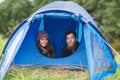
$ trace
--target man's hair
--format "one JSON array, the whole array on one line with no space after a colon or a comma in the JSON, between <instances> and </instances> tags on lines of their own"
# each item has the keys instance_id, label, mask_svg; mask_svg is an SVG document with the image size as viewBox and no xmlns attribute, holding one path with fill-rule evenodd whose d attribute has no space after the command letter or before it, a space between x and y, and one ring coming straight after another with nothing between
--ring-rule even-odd
<instances>
[{"instance_id":1,"label":"man's hair","mask_svg":"<svg viewBox=\"0 0 120 80\"><path fill-rule=\"evenodd\" d=\"M65 33L65 37L67 37L67 35L72 33L75 37L76 39L76 33L75 32L71 30L67 30Z\"/></svg>"}]
</instances>

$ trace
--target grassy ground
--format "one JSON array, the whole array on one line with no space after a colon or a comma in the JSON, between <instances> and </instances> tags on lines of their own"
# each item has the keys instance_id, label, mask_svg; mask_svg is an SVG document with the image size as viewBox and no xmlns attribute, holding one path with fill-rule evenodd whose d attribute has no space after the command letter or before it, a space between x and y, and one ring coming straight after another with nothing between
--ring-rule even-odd
<instances>
[{"instance_id":1,"label":"grassy ground","mask_svg":"<svg viewBox=\"0 0 120 80\"><path fill-rule=\"evenodd\" d=\"M5 80L89 80L89 75L87 71L82 72L82 71L67 70L59 69L51 69L35 68L17 68L11 67L8 72L5 78ZM120 69L118 69L115 75L106 77L104 80L120 80Z\"/></svg>"},{"instance_id":2,"label":"grassy ground","mask_svg":"<svg viewBox=\"0 0 120 80\"><path fill-rule=\"evenodd\" d=\"M104 79L107 80L120 80L120 69L117 69L116 74L112 75L114 76L109 76Z\"/></svg>"},{"instance_id":3,"label":"grassy ground","mask_svg":"<svg viewBox=\"0 0 120 80\"><path fill-rule=\"evenodd\" d=\"M5 80L89 80L89 77L87 72L75 71L68 70L56 69L50 69L36 68L31 68L33 69L28 68L24 68L20 69L16 68L10 68L12 69L8 71L10 72L8 72L6 78L5 76Z\"/></svg>"}]
</instances>

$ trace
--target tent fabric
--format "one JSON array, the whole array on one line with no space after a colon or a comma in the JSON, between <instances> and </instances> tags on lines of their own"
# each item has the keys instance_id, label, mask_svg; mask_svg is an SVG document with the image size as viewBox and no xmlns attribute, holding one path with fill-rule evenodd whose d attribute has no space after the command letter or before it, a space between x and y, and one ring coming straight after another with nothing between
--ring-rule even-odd
<instances>
[{"instance_id":1,"label":"tent fabric","mask_svg":"<svg viewBox=\"0 0 120 80\"><path fill-rule=\"evenodd\" d=\"M18 52L15 59L14 64L22 64L20 63L24 64L22 63L26 64L24 63L35 64L51 64L49 63L54 64L67 64L65 63L72 64L79 64L77 65L81 64L79 62L81 61L77 60L76 62L76 60L72 62L72 60L70 63L70 61L72 58L72 56L76 56L76 58L84 59L83 60L83 64L87 65L86 60L86 58L82 58L82 56L86 56L87 55L81 53L84 53L84 51L82 51L83 47L84 49L84 44L81 43L81 50L77 49L79 50L78 51L82 54L78 54L78 53L75 55L71 55L70 57L61 59L62 58L59 58L54 61L54 59L49 58L45 57L39 53L38 48L33 46L36 46L36 37L38 30L39 26L37 27L33 27L35 26L40 23L38 22L34 22L36 23L32 23L30 27L31 27L28 32L28 33L25 38L23 44L22 43L21 47ZM59 22L57 23L62 23L64 24L60 24L60 25L56 27L55 25L58 25L56 24L57 20L58 19L54 18L53 19L52 18L53 22L50 22L48 18L49 23L52 23L50 24L46 24L45 27L46 32L48 33L50 38L50 42L51 42L56 52L56 55L59 57L61 57L61 50L65 43L65 39L64 32L68 29L74 30L75 32L75 27L73 27L71 26L74 25L72 26L76 25L72 23L70 19L69 20L67 19L63 21L63 19L58 20ZM66 20L70 21L66 24L66 21ZM26 53L23 57L22 53ZM25 46L26 45L29 47L25 48ZM27 62L26 58L29 58ZM22 61L20 60L21 58L22 56ZM27 56L27 55L31 55L32 56ZM47 19L46 22L44 23L47 23ZM55 31L52 30L55 29ZM42 58L40 57L41 55L42 57ZM50 25L53 24L52 26ZM47 58L47 63L46 61ZM51 18L49 19L51 20ZM64 21L65 23L63 23ZM77 55L81 55L79 56ZM81 56L81 58L79 57ZM36 58L37 56L37 60Z\"/></svg>"},{"instance_id":2,"label":"tent fabric","mask_svg":"<svg viewBox=\"0 0 120 80\"><path fill-rule=\"evenodd\" d=\"M17 52L19 49L20 45L21 45L23 40L25 36L29 26L27 25L29 25L27 21L25 24L23 24L20 28L19 26L19 30L18 28L16 33L13 33L15 34L10 37L9 42L7 42L7 44L5 48L5 50L3 50L4 56L3 55L1 66L0 64L1 70L1 80L3 80L6 73L8 69L13 61L14 57L16 56Z\"/></svg>"},{"instance_id":3,"label":"tent fabric","mask_svg":"<svg viewBox=\"0 0 120 80\"><path fill-rule=\"evenodd\" d=\"M79 5L73 2L67 1L55 1L44 6L34 13L28 18L23 21L14 32L7 42L6 46L3 51L3 57L1 65L2 74L1 76L1 80L3 80L5 75L11 64L14 65L51 65L53 66L58 65L62 66L62 65L67 67L69 66L73 67L74 66L78 68L79 67L88 68L91 80L98 80L102 79L106 76L115 73L117 67L113 57L112 52L109 47L105 42L106 41L102 35L92 17L88 14L86 10L84 9ZM45 30L48 34L50 38L50 43L53 45L55 52L57 58L50 58L43 56L39 50L38 49L36 41L37 37L37 34L39 30ZM66 30L72 30L76 32L77 36L77 40L78 40L80 44L76 51L71 55L67 57L62 58L62 54L61 52L62 48L66 43L65 36L64 34Z\"/></svg>"},{"instance_id":4,"label":"tent fabric","mask_svg":"<svg viewBox=\"0 0 120 80\"><path fill-rule=\"evenodd\" d=\"M65 2L61 1L57 1L50 3L44 6L37 11L36 10L35 14L48 11L54 10L58 10L70 12L75 14L76 15L81 15L87 19L87 20L91 21L91 23L95 25L97 28L97 26L90 14L88 14L88 13L84 8L77 4L73 2L69 1L63 1Z\"/></svg>"},{"instance_id":5,"label":"tent fabric","mask_svg":"<svg viewBox=\"0 0 120 80\"><path fill-rule=\"evenodd\" d=\"M98 34L92 27L91 25L91 27L89 26L91 28L86 28L86 26L83 28L85 28L85 32L89 32L86 34L85 35L86 43L87 53L90 60L91 61L88 65L92 67L88 67L92 69L89 69L91 74L91 77L93 74L97 74L96 75L92 77L91 78L91 79L100 80L104 78L104 77L113 73L115 73L116 69L116 64L114 60L113 55L109 55L109 54L113 54L112 53L109 47L105 47L108 46L103 42L101 38L100 37L102 36L98 35ZM109 60L110 58L111 60L111 61ZM91 58L92 57L94 58ZM107 74L108 73L110 74Z\"/></svg>"}]
</instances>

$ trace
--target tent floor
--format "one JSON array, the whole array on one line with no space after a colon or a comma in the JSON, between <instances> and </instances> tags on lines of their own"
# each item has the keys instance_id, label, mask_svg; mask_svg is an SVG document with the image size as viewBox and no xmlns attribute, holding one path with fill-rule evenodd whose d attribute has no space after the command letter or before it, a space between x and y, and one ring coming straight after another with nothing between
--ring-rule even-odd
<instances>
[{"instance_id":1,"label":"tent floor","mask_svg":"<svg viewBox=\"0 0 120 80\"><path fill-rule=\"evenodd\" d=\"M52 65L46 64L48 65L12 65L13 67L22 68L35 68L33 67L37 68L42 67L40 68L51 69L63 69L74 70L81 71L85 71L89 68L86 66L82 66L68 65Z\"/></svg>"}]
</instances>

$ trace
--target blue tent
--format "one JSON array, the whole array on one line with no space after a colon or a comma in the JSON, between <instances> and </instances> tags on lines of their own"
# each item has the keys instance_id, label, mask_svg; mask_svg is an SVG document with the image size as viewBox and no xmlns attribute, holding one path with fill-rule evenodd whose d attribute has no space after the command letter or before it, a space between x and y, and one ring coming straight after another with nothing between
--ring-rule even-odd
<instances>
[{"instance_id":1,"label":"blue tent","mask_svg":"<svg viewBox=\"0 0 120 80\"><path fill-rule=\"evenodd\" d=\"M90 16L86 10L79 5L73 2L67 1L55 1L44 6L38 10L29 17L24 20L18 27L11 36L8 41L3 51L3 57L1 65L1 80L3 80L5 75L7 72L11 64L14 65L60 65L62 66L67 65L65 66L83 67L81 68L87 67L89 71L90 77L91 80L99 80L103 78L108 75L115 73L116 71L117 66L111 51L110 47L109 47L107 42L103 37L92 17ZM49 58L44 56L40 54L39 50L38 50L36 42L37 34L39 30L45 30L48 34L50 38L50 41L54 48L57 58ZM64 34L66 30L72 30L76 32L77 34L77 40L78 40L80 44L77 50L71 56L62 58L61 55L61 51L62 47L66 44L66 42Z\"/></svg>"}]
</instances>

